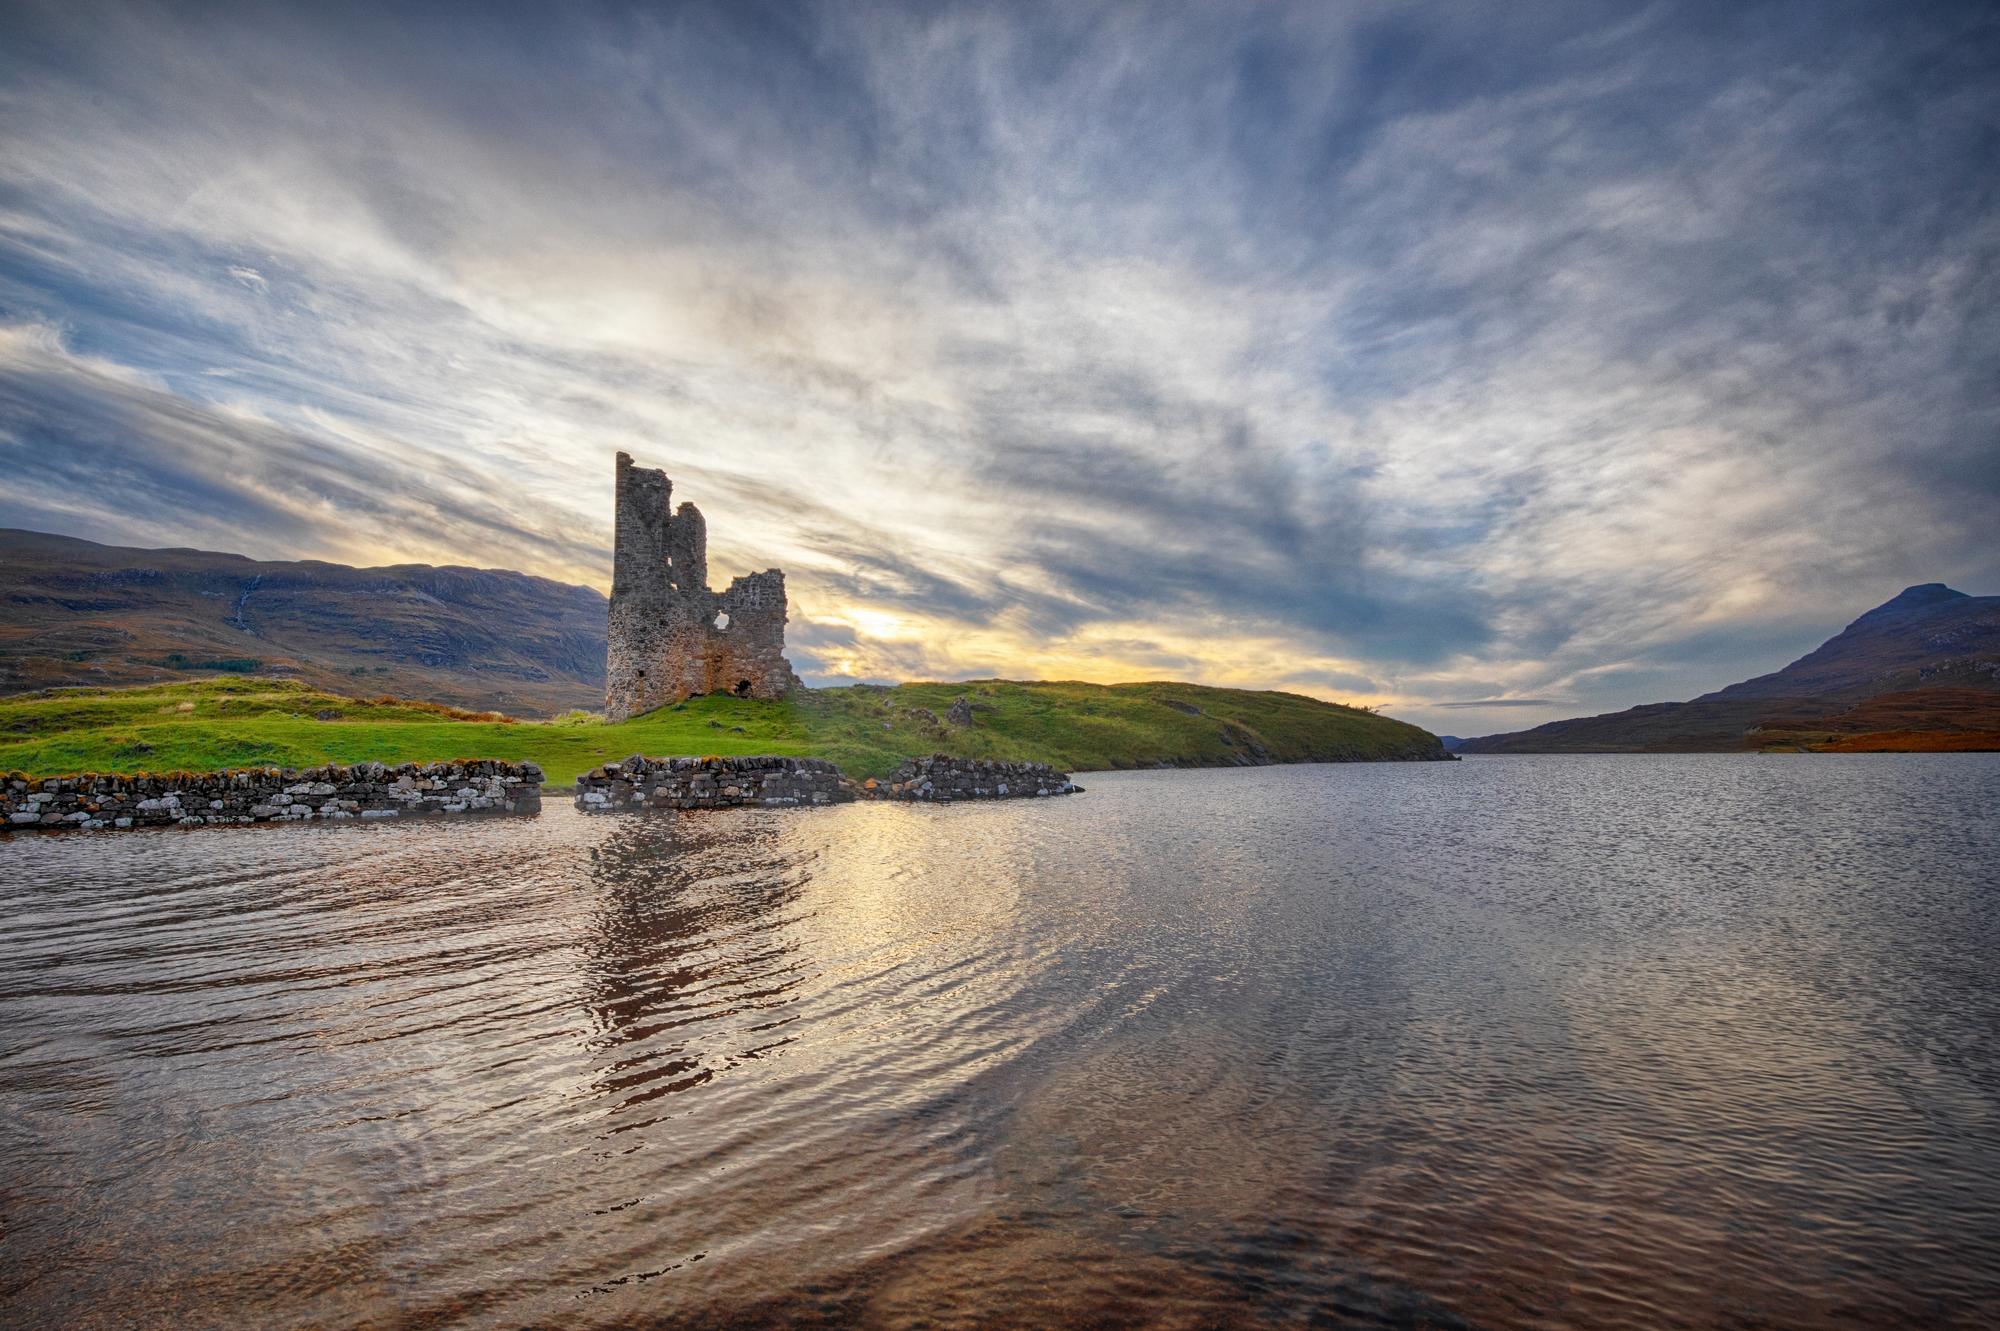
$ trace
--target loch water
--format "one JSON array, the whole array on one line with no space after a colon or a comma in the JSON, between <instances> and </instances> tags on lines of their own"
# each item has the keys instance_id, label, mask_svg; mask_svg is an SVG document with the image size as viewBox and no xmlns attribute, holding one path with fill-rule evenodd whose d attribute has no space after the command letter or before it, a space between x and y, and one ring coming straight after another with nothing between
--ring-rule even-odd
<instances>
[{"instance_id":1,"label":"loch water","mask_svg":"<svg viewBox=\"0 0 2000 1331\"><path fill-rule=\"evenodd\" d=\"M2000 755L1475 757L1461 763L1082 775L1082 797L1001 804L583 817L555 800L535 819L24 836L0 843L0 1320L10 1328L868 1326L1993 1327L2000 1292Z\"/></svg>"}]
</instances>

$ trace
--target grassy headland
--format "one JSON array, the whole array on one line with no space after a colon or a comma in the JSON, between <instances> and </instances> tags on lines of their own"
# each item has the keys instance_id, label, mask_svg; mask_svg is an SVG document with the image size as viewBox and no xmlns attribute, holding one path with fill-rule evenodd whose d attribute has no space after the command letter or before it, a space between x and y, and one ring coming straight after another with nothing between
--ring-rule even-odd
<instances>
[{"instance_id":1,"label":"grassy headland","mask_svg":"<svg viewBox=\"0 0 2000 1331\"><path fill-rule=\"evenodd\" d=\"M969 757L1046 761L1070 772L1144 766L1387 759L1421 756L1437 748L1427 731L1365 711L1286 693L1220 689L1173 683L1102 685L1067 682L968 681L806 690L784 701L704 697L616 725L583 714L537 723L392 698L356 699L286 680L242 676L125 688L55 690L0 699L0 768L42 776L88 771L129 773L378 761L391 763L473 757L536 761L554 785L568 785L585 769L635 753L651 755L768 753L828 757L854 778L885 775L906 757L938 751ZM971 711L970 725L951 724L949 710L962 697Z\"/></svg>"}]
</instances>

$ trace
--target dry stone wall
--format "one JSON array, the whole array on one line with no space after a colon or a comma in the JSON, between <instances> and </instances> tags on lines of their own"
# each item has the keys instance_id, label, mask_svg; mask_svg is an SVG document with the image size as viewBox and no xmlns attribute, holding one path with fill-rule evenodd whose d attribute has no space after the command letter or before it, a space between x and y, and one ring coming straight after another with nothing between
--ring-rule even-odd
<instances>
[{"instance_id":1,"label":"dry stone wall","mask_svg":"<svg viewBox=\"0 0 2000 1331\"><path fill-rule=\"evenodd\" d=\"M872 779L862 784L863 798L930 802L1039 797L1078 793L1082 789L1070 782L1068 775L1043 763L964 759L941 754L907 760L886 782Z\"/></svg>"},{"instance_id":2,"label":"dry stone wall","mask_svg":"<svg viewBox=\"0 0 2000 1331\"><path fill-rule=\"evenodd\" d=\"M539 812L544 774L537 764L475 760L393 766L376 763L296 769L254 768L203 774L83 775L35 779L16 774L0 781L0 825L12 830L85 830L488 814L531 814Z\"/></svg>"},{"instance_id":3,"label":"dry stone wall","mask_svg":"<svg viewBox=\"0 0 2000 1331\"><path fill-rule=\"evenodd\" d=\"M856 798L855 786L831 763L822 759L776 756L646 758L637 754L619 764L607 765L582 774L576 784L575 807L588 813L638 809L695 809L737 807L795 807L850 802Z\"/></svg>"},{"instance_id":4,"label":"dry stone wall","mask_svg":"<svg viewBox=\"0 0 2000 1331\"><path fill-rule=\"evenodd\" d=\"M700 694L725 693L761 698L782 697L799 683L783 653L787 605L783 571L773 569L737 578L720 594L707 588L705 519L692 503L672 510L672 483L661 470L635 467L627 454L617 455L614 573L608 620L605 716L614 722Z\"/></svg>"}]
</instances>

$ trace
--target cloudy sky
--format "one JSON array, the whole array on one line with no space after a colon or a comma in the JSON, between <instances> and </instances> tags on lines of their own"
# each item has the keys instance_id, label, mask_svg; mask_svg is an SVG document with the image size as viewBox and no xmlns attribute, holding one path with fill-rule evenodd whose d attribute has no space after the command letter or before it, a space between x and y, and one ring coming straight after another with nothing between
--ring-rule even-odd
<instances>
[{"instance_id":1,"label":"cloudy sky","mask_svg":"<svg viewBox=\"0 0 2000 1331\"><path fill-rule=\"evenodd\" d=\"M714 4L529 7L20 4L0 16L0 525L281 558L475 563L607 586L613 453L663 467L708 516L718 576L782 565L793 593L793 657L810 677L1191 677L1370 703L1441 731L1472 735L1701 691L1774 667L1913 581L2000 591L2000 10L1987 3L1630 4Z\"/></svg>"}]
</instances>

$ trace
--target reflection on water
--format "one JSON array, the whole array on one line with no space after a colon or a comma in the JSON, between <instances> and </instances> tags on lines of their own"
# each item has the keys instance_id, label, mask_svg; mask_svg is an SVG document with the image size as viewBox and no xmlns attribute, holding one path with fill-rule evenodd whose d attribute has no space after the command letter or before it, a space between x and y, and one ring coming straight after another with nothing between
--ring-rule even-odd
<instances>
[{"instance_id":1,"label":"reflection on water","mask_svg":"<svg viewBox=\"0 0 2000 1331\"><path fill-rule=\"evenodd\" d=\"M584 817L554 807L534 821L152 832L0 843L0 1323L17 1327L862 1325L1983 1326L2000 1303L2000 1002L2000 759L1966 757L1477 759L1460 764L1099 775L1085 798L1046 804Z\"/></svg>"}]
</instances>

